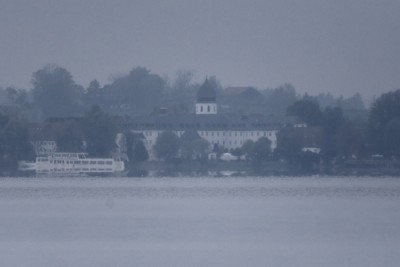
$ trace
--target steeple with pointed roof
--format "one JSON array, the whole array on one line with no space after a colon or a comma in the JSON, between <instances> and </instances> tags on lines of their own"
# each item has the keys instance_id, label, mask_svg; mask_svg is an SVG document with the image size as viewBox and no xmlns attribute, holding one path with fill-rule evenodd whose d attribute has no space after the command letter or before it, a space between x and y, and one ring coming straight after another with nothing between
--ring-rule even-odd
<instances>
[{"instance_id":1,"label":"steeple with pointed roof","mask_svg":"<svg viewBox=\"0 0 400 267\"><path fill-rule=\"evenodd\" d=\"M197 94L196 109L196 114L201 115L206 115L217 114L216 93L216 91L213 85L209 82L207 78L206 78L205 82L202 84L198 90Z\"/></svg>"},{"instance_id":2,"label":"steeple with pointed roof","mask_svg":"<svg viewBox=\"0 0 400 267\"><path fill-rule=\"evenodd\" d=\"M203 103L212 102L216 102L216 91L214 87L208 80L207 77L205 81L198 90L197 95L197 103Z\"/></svg>"}]
</instances>

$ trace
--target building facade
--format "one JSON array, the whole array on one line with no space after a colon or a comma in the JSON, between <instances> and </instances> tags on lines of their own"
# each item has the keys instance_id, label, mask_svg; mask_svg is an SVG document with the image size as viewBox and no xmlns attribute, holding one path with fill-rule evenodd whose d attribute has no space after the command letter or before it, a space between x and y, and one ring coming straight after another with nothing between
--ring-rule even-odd
<instances>
[{"instance_id":1,"label":"building facade","mask_svg":"<svg viewBox=\"0 0 400 267\"><path fill-rule=\"evenodd\" d=\"M277 134L282 125L282 123L275 120L271 117L263 116L249 116L245 117L232 114L218 114L216 96L216 92L207 79L199 89L197 94L195 114L168 115L148 116L132 117L126 124L126 128L133 133L139 134L144 138L142 140L148 151L151 159L155 158L153 146L154 146L159 135L163 132L169 131L175 133L179 138L187 131L197 131L200 137L209 142L211 148L217 146L220 148L230 150L242 147L245 142L249 140L256 141L262 137L268 138L271 142L271 149L274 150L277 146Z\"/></svg>"}]
</instances>

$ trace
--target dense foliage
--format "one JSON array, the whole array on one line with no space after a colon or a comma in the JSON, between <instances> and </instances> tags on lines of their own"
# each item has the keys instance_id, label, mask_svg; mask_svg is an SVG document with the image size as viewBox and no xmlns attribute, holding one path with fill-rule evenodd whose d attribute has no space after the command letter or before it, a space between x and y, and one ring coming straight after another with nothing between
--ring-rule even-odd
<instances>
[{"instance_id":1,"label":"dense foliage","mask_svg":"<svg viewBox=\"0 0 400 267\"><path fill-rule=\"evenodd\" d=\"M386 93L379 97L373 104L370 113L369 112L368 128L369 139L371 143L372 149L375 152L389 157L393 156L400 157L400 90Z\"/></svg>"},{"instance_id":2,"label":"dense foliage","mask_svg":"<svg viewBox=\"0 0 400 267\"><path fill-rule=\"evenodd\" d=\"M3 174L11 174L15 172L17 168L18 160L25 159L31 159L33 156L33 149L29 141L29 137L28 132L27 123L23 120L16 114L11 113L8 111L1 111L0 114L0 172Z\"/></svg>"},{"instance_id":3,"label":"dense foliage","mask_svg":"<svg viewBox=\"0 0 400 267\"><path fill-rule=\"evenodd\" d=\"M115 148L115 135L120 130L119 119L124 116L147 115L182 114L193 113L193 104L199 84L194 81L194 74L189 71L181 71L172 79L155 74L143 67L135 67L127 74L117 76L107 84L102 85L95 79L85 88L75 82L70 72L64 68L56 65L47 65L33 73L31 91L12 87L0 88L0 105L4 107L0 113L0 171L5 172L15 171L18 160L33 157L31 141L43 139L56 141L59 150L74 152L86 150L91 156L109 156ZM158 157L168 161L178 156L187 159L206 159L209 152L213 151L219 154L229 152L238 157L261 162L274 160L283 160L303 169L316 169L320 163L330 165L343 160L367 158L379 156L389 159L400 159L400 90L383 94L374 101L370 111L366 110L360 95L356 94L348 98L335 97L330 94L308 95L300 96L292 85L286 84L276 88L260 89L252 87L229 87L224 89L216 77L212 76L207 78L217 90L219 113L239 114L244 120L249 116L268 116L280 118L295 117L298 125L308 125L303 128L289 127L283 128L278 135L276 151L270 151L271 144L268 138L247 142L240 148L229 151L218 146L210 147L209 143L196 134L186 133L180 138L172 133L162 133L154 148ZM128 158L134 162L146 161L150 157L141 139L126 133ZM319 153L312 154L308 148L320 148ZM36 124L42 124L42 129L38 133Z\"/></svg>"},{"instance_id":4,"label":"dense foliage","mask_svg":"<svg viewBox=\"0 0 400 267\"><path fill-rule=\"evenodd\" d=\"M170 161L178 156L180 143L179 138L175 133L171 132L162 132L157 138L154 148L156 154L158 158L163 159L166 161Z\"/></svg>"},{"instance_id":5,"label":"dense foliage","mask_svg":"<svg viewBox=\"0 0 400 267\"><path fill-rule=\"evenodd\" d=\"M117 131L117 126L114 119L110 115L106 113L97 106L93 106L86 114L83 119L83 123L82 126L85 137L87 143L87 147L86 149L89 155L103 157L110 156L110 153L115 146L115 138Z\"/></svg>"},{"instance_id":6,"label":"dense foliage","mask_svg":"<svg viewBox=\"0 0 400 267\"><path fill-rule=\"evenodd\" d=\"M33 87L32 92L34 105L37 109L42 117L60 117L82 115L81 104L82 98L84 93L83 88L75 83L72 78L72 75L65 69L55 65L48 65L34 73L32 81Z\"/></svg>"}]
</instances>

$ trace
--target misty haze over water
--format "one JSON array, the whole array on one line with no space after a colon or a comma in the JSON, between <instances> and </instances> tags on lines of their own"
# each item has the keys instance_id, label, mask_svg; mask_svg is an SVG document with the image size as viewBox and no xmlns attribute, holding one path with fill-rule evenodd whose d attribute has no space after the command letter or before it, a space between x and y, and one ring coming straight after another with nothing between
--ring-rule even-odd
<instances>
[{"instance_id":1,"label":"misty haze over water","mask_svg":"<svg viewBox=\"0 0 400 267\"><path fill-rule=\"evenodd\" d=\"M0 266L64 267L131 266L216 266L220 267L253 266L361 267L398 266L400 262L400 16L400 1L388 0L314 1L174 0L150 1L130 0L40 1L0 0L0 252ZM94 175L87 177L63 177L83 174Z\"/></svg>"},{"instance_id":2,"label":"misty haze over water","mask_svg":"<svg viewBox=\"0 0 400 267\"><path fill-rule=\"evenodd\" d=\"M396 266L400 260L400 214L399 210L400 178L342 177L316 177L251 177L221 178L204 177L156 178L152 177L142 178L97 177L75 178L0 178L0 251L2 266L222 266Z\"/></svg>"}]
</instances>

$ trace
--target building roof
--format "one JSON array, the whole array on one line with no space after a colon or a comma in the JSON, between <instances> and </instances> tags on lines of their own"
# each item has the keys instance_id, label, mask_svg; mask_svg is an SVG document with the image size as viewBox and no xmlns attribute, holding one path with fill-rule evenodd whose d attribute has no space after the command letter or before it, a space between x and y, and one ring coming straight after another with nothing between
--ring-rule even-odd
<instances>
[{"instance_id":1,"label":"building roof","mask_svg":"<svg viewBox=\"0 0 400 267\"><path fill-rule=\"evenodd\" d=\"M197 101L198 103L211 102L216 102L216 91L213 85L206 79L204 83L202 84L198 90L197 95Z\"/></svg>"}]
</instances>

